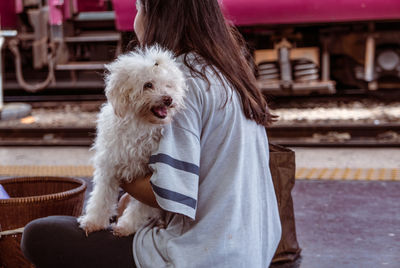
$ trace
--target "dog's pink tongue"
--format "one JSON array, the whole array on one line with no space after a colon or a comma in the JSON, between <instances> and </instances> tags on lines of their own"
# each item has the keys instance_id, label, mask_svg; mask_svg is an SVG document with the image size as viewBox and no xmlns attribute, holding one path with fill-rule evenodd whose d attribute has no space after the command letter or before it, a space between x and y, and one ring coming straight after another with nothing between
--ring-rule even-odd
<instances>
[{"instance_id":1,"label":"dog's pink tongue","mask_svg":"<svg viewBox=\"0 0 400 268\"><path fill-rule=\"evenodd\" d=\"M154 110L160 117L165 118L167 115L168 114L167 107L163 106L158 107L154 108Z\"/></svg>"}]
</instances>

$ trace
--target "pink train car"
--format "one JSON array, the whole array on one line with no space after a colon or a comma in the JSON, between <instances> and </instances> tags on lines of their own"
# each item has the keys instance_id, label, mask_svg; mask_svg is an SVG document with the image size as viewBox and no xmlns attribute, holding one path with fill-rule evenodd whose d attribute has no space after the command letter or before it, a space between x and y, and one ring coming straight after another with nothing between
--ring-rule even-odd
<instances>
[{"instance_id":1,"label":"pink train car","mask_svg":"<svg viewBox=\"0 0 400 268\"><path fill-rule=\"evenodd\" d=\"M220 2L227 18L233 22L236 26L263 25L292 24L319 23L351 22L358 21L385 20L400 19L400 0L323 0L282 0L278 1L266 0L221 0ZM118 29L122 31L131 31L133 23L134 15L136 14L135 1L131 0L112 0L116 14L116 24Z\"/></svg>"},{"instance_id":2,"label":"pink train car","mask_svg":"<svg viewBox=\"0 0 400 268\"><path fill-rule=\"evenodd\" d=\"M400 0L281 0L277 1L267 0L219 0L226 18L241 29L247 40L256 50L254 54L258 70L260 87L266 92L272 94L309 94L315 92L332 94L336 92L337 83L345 88L361 88L361 90L374 90L393 86L400 87L400 31L395 29L400 29ZM132 31L135 12L135 2L130 0L113 0L116 17L116 25L119 31ZM314 40L313 44L304 39ZM379 32L379 37L375 34Z\"/></svg>"},{"instance_id":3,"label":"pink train car","mask_svg":"<svg viewBox=\"0 0 400 268\"><path fill-rule=\"evenodd\" d=\"M0 25L2 29L15 29L17 25L16 7L14 1L6 1L2 0L4 1L0 1L0 15L1 19L0 21Z\"/></svg>"},{"instance_id":4,"label":"pink train car","mask_svg":"<svg viewBox=\"0 0 400 268\"><path fill-rule=\"evenodd\" d=\"M400 88L400 0L219 0L226 18L239 29L252 49L256 65L256 71L260 88L267 93L280 95L295 94L303 95L313 93L332 94L339 90L358 89L364 92ZM126 42L132 38L133 23L136 13L135 0L47 0L48 8L41 5L42 0L0 0L1 29L16 29L19 33L17 38L24 48L22 58L33 58L33 70L50 67L47 82L42 84L40 88L57 87L57 83L76 88L80 86L79 74L102 69L105 63L111 60L126 47ZM51 76L57 76L61 72L70 72L72 76L65 81L58 77L56 83L51 83ZM31 88L23 81L17 81L25 90ZM103 85L101 80L95 83L90 82L91 86ZM49 59L48 51L58 54ZM16 70L22 74L31 70ZM15 73L6 66L6 72ZM31 46L33 50L25 50ZM5 81L6 88L9 83Z\"/></svg>"}]
</instances>

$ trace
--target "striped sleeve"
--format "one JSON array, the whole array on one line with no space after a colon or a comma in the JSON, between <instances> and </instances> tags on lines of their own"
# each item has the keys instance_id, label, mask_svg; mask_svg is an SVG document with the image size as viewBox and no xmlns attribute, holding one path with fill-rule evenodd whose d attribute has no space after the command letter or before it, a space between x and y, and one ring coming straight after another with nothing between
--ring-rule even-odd
<instances>
[{"instance_id":1,"label":"striped sleeve","mask_svg":"<svg viewBox=\"0 0 400 268\"><path fill-rule=\"evenodd\" d=\"M174 121L169 125L165 126L158 150L152 154L149 161L149 165L153 172L153 174L150 181L158 203L164 210L185 215L194 220L196 213L199 182L200 144L199 134L201 128L199 111L200 107L197 97L189 94L185 103L186 109L175 116Z\"/></svg>"}]
</instances>

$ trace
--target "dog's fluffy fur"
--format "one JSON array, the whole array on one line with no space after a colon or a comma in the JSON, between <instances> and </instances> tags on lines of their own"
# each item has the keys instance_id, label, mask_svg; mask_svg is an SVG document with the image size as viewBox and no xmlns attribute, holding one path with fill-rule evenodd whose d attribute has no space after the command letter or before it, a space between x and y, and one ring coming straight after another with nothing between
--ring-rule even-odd
<instances>
[{"instance_id":1,"label":"dog's fluffy fur","mask_svg":"<svg viewBox=\"0 0 400 268\"><path fill-rule=\"evenodd\" d=\"M93 148L95 152L94 161L94 187L87 204L85 214L77 219L81 228L88 233L99 230L106 229L109 225L109 218L116 214L117 198L121 181L129 182L137 178L141 178L150 172L148 165L150 155L157 147L162 134L162 126L171 122L173 115L180 109L184 107L184 98L186 89L183 74L180 70L171 53L156 46L124 54L107 66L108 73L105 78L106 86L105 90L108 102L103 106L98 116L97 127L97 136ZM125 236L133 233L150 219L161 219L161 210L150 207L132 198L124 213L113 226L113 231L116 235Z\"/></svg>"}]
</instances>

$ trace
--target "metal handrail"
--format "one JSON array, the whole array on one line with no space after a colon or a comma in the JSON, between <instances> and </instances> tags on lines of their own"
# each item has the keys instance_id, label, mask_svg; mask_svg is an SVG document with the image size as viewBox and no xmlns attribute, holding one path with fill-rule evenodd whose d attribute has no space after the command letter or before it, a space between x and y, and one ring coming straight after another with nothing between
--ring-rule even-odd
<instances>
[{"instance_id":1,"label":"metal handrail","mask_svg":"<svg viewBox=\"0 0 400 268\"><path fill-rule=\"evenodd\" d=\"M5 37L12 37L17 35L17 31L13 30L4 30L6 31L1 30L1 26L0 29L0 111L2 111L4 106L3 97L3 84L2 59L2 49L4 45L5 41Z\"/></svg>"},{"instance_id":2,"label":"metal handrail","mask_svg":"<svg viewBox=\"0 0 400 268\"><path fill-rule=\"evenodd\" d=\"M2 53L1 53L3 45L4 45L5 39L3 36L0 36L0 111L2 111L4 105L3 100L3 85L2 68Z\"/></svg>"},{"instance_id":3,"label":"metal handrail","mask_svg":"<svg viewBox=\"0 0 400 268\"><path fill-rule=\"evenodd\" d=\"M9 47L15 57L15 64L17 79L18 83L27 91L32 92L37 92L47 87L55 78L54 73L55 51L54 45L50 44L51 51L48 55L48 73L47 77L43 82L35 84L30 84L26 82L24 78L22 73L21 58L18 46L19 40L15 38L9 41Z\"/></svg>"}]
</instances>

